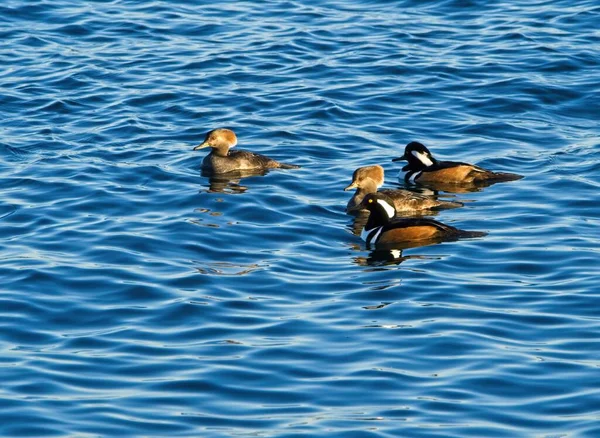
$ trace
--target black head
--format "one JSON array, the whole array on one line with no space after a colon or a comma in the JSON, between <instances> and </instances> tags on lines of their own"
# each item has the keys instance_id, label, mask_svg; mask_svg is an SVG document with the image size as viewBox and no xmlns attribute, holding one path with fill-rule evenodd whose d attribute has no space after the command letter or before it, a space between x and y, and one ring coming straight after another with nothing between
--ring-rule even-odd
<instances>
[{"instance_id":1,"label":"black head","mask_svg":"<svg viewBox=\"0 0 600 438\"><path fill-rule=\"evenodd\" d=\"M398 161L402 160L409 161L407 165L403 167L402 171L413 170L422 170L435 164L436 160L426 146L419 142L413 141L406 145L404 155L400 157L392 159L392 161Z\"/></svg>"},{"instance_id":2,"label":"black head","mask_svg":"<svg viewBox=\"0 0 600 438\"><path fill-rule=\"evenodd\" d=\"M370 213L367 225L375 226L382 225L389 222L396 214L393 200L384 194L376 192L378 193L370 193L366 195L358 206L359 209L367 209Z\"/></svg>"}]
</instances>

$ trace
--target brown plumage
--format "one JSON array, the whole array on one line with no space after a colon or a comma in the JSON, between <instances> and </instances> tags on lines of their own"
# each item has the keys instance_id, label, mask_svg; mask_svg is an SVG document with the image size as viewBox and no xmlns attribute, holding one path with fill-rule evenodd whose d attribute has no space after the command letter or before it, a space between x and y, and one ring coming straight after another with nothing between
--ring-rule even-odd
<instances>
[{"instance_id":1,"label":"brown plumage","mask_svg":"<svg viewBox=\"0 0 600 438\"><path fill-rule=\"evenodd\" d=\"M381 193L369 193L355 209L366 208L369 212L369 216L360 236L370 245L403 248L466 238L482 237L487 234L483 232L464 231L429 218L396 218L396 213L390 198Z\"/></svg>"},{"instance_id":2,"label":"brown plumage","mask_svg":"<svg viewBox=\"0 0 600 438\"><path fill-rule=\"evenodd\" d=\"M385 189L378 192L390 197L393 202L396 212L401 213L462 207L462 203L456 202L439 200L433 197L415 193L408 190L396 189ZM344 190L356 189L355 193L349 201L346 208L346 212L355 211L355 206L359 205L365 196L370 193L376 193L383 184L384 180L384 169L378 165L360 167L354 171L352 181Z\"/></svg>"},{"instance_id":3,"label":"brown plumage","mask_svg":"<svg viewBox=\"0 0 600 438\"><path fill-rule=\"evenodd\" d=\"M405 160L409 163L401 169L407 172L405 176L405 182L433 183L454 184L492 184L498 182L503 182L517 180L524 177L515 173L495 172L467 163L436 160L428 149L422 144L418 142L412 142L407 145L403 156L392 160L393 161Z\"/></svg>"},{"instance_id":4,"label":"brown plumage","mask_svg":"<svg viewBox=\"0 0 600 438\"><path fill-rule=\"evenodd\" d=\"M237 144L237 138L234 132L228 129L220 128L208 132L203 143L195 147L194 150L210 147L211 151L204 159L202 165L203 170L215 173L224 173L236 171L267 169L273 169L277 168L286 169L293 169L301 167L279 162L263 155L241 150L233 151L229 150Z\"/></svg>"},{"instance_id":5,"label":"brown plumage","mask_svg":"<svg viewBox=\"0 0 600 438\"><path fill-rule=\"evenodd\" d=\"M443 236L443 230L429 224L427 225L415 225L391 229L381 234L377 242L379 244L387 244L397 242L404 242L437 239Z\"/></svg>"}]
</instances>

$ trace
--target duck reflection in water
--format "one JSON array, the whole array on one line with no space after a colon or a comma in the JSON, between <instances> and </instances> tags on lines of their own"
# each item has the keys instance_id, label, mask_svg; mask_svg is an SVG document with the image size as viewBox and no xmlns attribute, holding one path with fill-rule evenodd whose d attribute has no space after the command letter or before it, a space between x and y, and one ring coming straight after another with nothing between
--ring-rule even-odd
<instances>
[{"instance_id":1,"label":"duck reflection in water","mask_svg":"<svg viewBox=\"0 0 600 438\"><path fill-rule=\"evenodd\" d=\"M398 265L407 260L412 259L428 259L432 257L421 255L403 255L403 249L376 249L371 251L370 251L367 257L359 256L353 258L355 263L361 266L385 266ZM356 245L355 249L360 250L359 245Z\"/></svg>"},{"instance_id":2,"label":"duck reflection in water","mask_svg":"<svg viewBox=\"0 0 600 438\"><path fill-rule=\"evenodd\" d=\"M242 170L225 173L215 173L206 169L202 169L201 176L209 178L209 188L207 192L238 194L246 192L248 187L240 184L242 179L246 178L266 175L270 171L266 169L246 170Z\"/></svg>"}]
</instances>

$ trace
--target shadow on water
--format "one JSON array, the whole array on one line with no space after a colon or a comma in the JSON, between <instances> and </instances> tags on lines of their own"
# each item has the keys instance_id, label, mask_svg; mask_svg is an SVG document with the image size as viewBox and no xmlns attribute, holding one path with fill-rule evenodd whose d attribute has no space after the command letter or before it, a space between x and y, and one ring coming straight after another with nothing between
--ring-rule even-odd
<instances>
[{"instance_id":1,"label":"shadow on water","mask_svg":"<svg viewBox=\"0 0 600 438\"><path fill-rule=\"evenodd\" d=\"M268 169L251 170L242 170L220 174L214 174L208 170L202 169L201 174L204 177L208 177L209 181L209 187L207 192L235 194L240 194L246 192L249 187L241 184L242 179L257 176L263 176L270 172Z\"/></svg>"}]
</instances>

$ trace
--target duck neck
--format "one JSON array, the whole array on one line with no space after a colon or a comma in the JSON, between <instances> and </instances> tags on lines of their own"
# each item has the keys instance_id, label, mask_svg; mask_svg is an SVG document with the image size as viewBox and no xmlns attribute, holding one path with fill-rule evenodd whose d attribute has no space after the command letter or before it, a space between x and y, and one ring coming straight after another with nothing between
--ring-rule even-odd
<instances>
[{"instance_id":1,"label":"duck neck","mask_svg":"<svg viewBox=\"0 0 600 438\"><path fill-rule=\"evenodd\" d=\"M227 157L229 154L229 147L225 146L213 146L212 149L212 154L214 154L216 156L223 157Z\"/></svg>"},{"instance_id":2,"label":"duck neck","mask_svg":"<svg viewBox=\"0 0 600 438\"><path fill-rule=\"evenodd\" d=\"M363 193L363 197L370 193L376 193L378 188L378 184L372 179L370 178L366 178L362 183L360 188L359 189Z\"/></svg>"}]
</instances>

